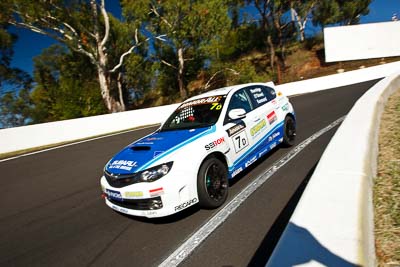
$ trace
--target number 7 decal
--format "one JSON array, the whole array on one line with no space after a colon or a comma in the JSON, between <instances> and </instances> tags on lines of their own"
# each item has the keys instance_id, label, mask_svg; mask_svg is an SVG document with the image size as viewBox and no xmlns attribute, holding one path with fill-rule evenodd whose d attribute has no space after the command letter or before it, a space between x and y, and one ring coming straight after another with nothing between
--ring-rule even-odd
<instances>
[{"instance_id":1,"label":"number 7 decal","mask_svg":"<svg viewBox=\"0 0 400 267\"><path fill-rule=\"evenodd\" d=\"M247 136L245 131L243 131L232 137L233 145L234 143L235 152L238 153L246 147L248 146L248 141Z\"/></svg>"}]
</instances>

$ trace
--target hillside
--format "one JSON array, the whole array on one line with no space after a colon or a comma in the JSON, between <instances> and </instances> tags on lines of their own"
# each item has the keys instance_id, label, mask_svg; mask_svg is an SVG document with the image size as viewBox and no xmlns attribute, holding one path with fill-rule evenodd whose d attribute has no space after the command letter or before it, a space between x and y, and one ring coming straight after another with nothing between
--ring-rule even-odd
<instances>
[{"instance_id":1,"label":"hillside","mask_svg":"<svg viewBox=\"0 0 400 267\"><path fill-rule=\"evenodd\" d=\"M231 62L232 72L236 66L240 66L241 70L234 70L238 73L225 73L220 79L226 81L228 75L232 75L231 84L222 84L217 82L207 90L209 90L226 85L241 83L244 81L233 76L238 75L249 75L247 72L255 71L257 79L251 80L247 76L244 82L274 81L276 84L280 84L319 77L352 70L368 67L400 60L400 57L384 58L342 62L326 63L323 44L321 40L310 39L303 44L296 44L285 51L285 66L281 63L279 67L276 66L273 72L270 66L270 59L268 54L264 52L256 50L243 54L233 62ZM146 93L143 99L137 102L137 105L133 108L143 108L181 102L182 101L178 96L164 95L155 89L155 91ZM196 80L191 82L188 86L189 94L192 96L206 91L205 86L212 76L211 73L200 72Z\"/></svg>"}]
</instances>

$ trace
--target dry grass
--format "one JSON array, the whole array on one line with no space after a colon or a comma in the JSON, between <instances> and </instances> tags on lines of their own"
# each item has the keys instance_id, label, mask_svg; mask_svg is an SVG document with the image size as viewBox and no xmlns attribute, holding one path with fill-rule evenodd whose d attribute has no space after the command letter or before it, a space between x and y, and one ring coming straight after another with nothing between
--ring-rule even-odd
<instances>
[{"instance_id":1,"label":"dry grass","mask_svg":"<svg viewBox=\"0 0 400 267\"><path fill-rule=\"evenodd\" d=\"M395 94L390 97L382 117L379 141L378 176L375 180L374 189L375 229L375 241L378 264L378 266L400 266L400 88Z\"/></svg>"}]
</instances>

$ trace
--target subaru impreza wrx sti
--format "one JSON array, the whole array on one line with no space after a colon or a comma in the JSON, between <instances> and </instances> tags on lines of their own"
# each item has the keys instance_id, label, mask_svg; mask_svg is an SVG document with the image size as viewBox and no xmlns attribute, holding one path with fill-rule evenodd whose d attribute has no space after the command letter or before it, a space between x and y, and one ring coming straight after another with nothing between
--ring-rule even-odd
<instances>
[{"instance_id":1,"label":"subaru impreza wrx sti","mask_svg":"<svg viewBox=\"0 0 400 267\"><path fill-rule=\"evenodd\" d=\"M106 204L114 210L131 215L149 217L161 217L176 213L198 203L200 207L209 209L221 206L227 200L229 180L236 176L264 155L279 145L291 146L295 143L296 127L295 112L288 98L274 89L274 83L254 83L221 88L191 98L183 102L155 132L132 143L115 155L104 167L104 174L101 178L101 185Z\"/></svg>"}]
</instances>

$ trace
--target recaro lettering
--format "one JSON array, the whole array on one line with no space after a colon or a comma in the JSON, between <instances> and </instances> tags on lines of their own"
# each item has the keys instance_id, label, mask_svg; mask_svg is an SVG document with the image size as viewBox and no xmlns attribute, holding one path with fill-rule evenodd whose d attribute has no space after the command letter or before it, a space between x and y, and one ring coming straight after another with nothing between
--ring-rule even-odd
<instances>
[{"instance_id":1,"label":"recaro lettering","mask_svg":"<svg viewBox=\"0 0 400 267\"><path fill-rule=\"evenodd\" d=\"M175 207L175 211L179 211L192 205L196 203L197 203L198 199L197 201L197 198L193 198L193 199L186 202Z\"/></svg>"}]
</instances>

